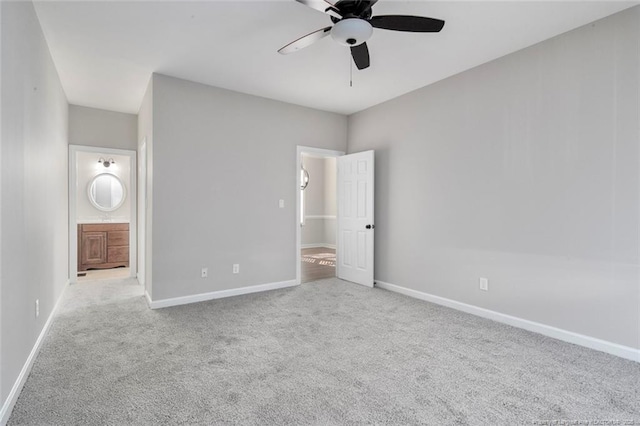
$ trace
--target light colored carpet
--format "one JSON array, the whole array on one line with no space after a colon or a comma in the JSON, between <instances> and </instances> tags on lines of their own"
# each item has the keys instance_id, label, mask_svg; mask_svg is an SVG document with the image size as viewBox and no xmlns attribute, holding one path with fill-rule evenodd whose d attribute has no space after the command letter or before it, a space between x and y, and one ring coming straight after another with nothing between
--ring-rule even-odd
<instances>
[{"instance_id":1,"label":"light colored carpet","mask_svg":"<svg viewBox=\"0 0 640 426\"><path fill-rule=\"evenodd\" d=\"M534 424L559 420L640 422L640 364L378 289L370 289L332 279L292 288L152 311L147 308L138 286L131 281L80 284L68 288L65 303L54 323L10 418L9 425L139 424L452 424L493 425Z\"/></svg>"}]
</instances>

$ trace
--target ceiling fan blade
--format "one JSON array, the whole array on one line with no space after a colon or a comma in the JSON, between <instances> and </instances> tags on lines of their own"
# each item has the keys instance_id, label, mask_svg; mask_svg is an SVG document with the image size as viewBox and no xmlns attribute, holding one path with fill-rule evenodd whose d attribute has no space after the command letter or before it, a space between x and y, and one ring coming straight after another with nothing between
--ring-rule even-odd
<instances>
[{"instance_id":1,"label":"ceiling fan blade","mask_svg":"<svg viewBox=\"0 0 640 426\"><path fill-rule=\"evenodd\" d=\"M339 19L342 19L342 16L337 8L332 4L327 1L323 0L295 0L298 2L314 9L322 12Z\"/></svg>"},{"instance_id":2,"label":"ceiling fan blade","mask_svg":"<svg viewBox=\"0 0 640 426\"><path fill-rule=\"evenodd\" d=\"M278 50L278 53L283 54L288 54L309 46L310 45L330 34L331 26L329 26L313 32L297 39Z\"/></svg>"},{"instance_id":3,"label":"ceiling fan blade","mask_svg":"<svg viewBox=\"0 0 640 426\"><path fill-rule=\"evenodd\" d=\"M356 46L351 47L351 53L356 67L360 70L370 67L370 60L368 48L365 42L361 44Z\"/></svg>"},{"instance_id":4,"label":"ceiling fan blade","mask_svg":"<svg viewBox=\"0 0 640 426\"><path fill-rule=\"evenodd\" d=\"M368 4L368 5L369 10L372 6L376 4L378 0L365 0Z\"/></svg>"},{"instance_id":5,"label":"ceiling fan blade","mask_svg":"<svg viewBox=\"0 0 640 426\"><path fill-rule=\"evenodd\" d=\"M370 22L373 27L383 29L399 31L414 32L437 32L441 31L445 23L443 20L431 18L405 15L383 15L371 17Z\"/></svg>"}]
</instances>

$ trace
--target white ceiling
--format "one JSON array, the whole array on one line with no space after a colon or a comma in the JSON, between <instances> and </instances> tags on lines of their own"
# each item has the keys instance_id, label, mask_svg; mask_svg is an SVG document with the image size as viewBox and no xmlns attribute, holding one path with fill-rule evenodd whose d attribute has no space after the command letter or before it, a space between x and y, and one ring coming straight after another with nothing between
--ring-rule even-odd
<instances>
[{"instance_id":1,"label":"white ceiling","mask_svg":"<svg viewBox=\"0 0 640 426\"><path fill-rule=\"evenodd\" d=\"M363 71L353 70L353 87L349 87L350 59L348 48L340 46L328 37L303 50L284 56L277 53L279 48L298 37L331 24L329 17L292 0L232 1L187 2L147 1L37 2L36 9L69 102L73 104L131 113L137 113L151 73L155 72L242 92L324 110L349 114L369 107L632 6L638 2L596 1L541 2L536 1L486 2L381 0L373 8L374 14L409 14L434 17L447 21L443 31L437 34L413 34L376 29L368 43L371 56L371 67Z\"/></svg>"}]
</instances>

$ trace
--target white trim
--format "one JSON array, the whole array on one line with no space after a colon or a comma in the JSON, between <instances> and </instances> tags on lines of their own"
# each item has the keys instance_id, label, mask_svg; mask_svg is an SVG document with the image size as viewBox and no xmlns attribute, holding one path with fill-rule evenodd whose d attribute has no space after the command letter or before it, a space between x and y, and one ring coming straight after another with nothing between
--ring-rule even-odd
<instances>
[{"instance_id":1,"label":"white trim","mask_svg":"<svg viewBox=\"0 0 640 426\"><path fill-rule=\"evenodd\" d=\"M77 240L78 236L77 227L77 217L76 212L77 208L77 166L76 161L77 149L70 145L68 164L69 170L68 193L69 206L68 207L69 255L68 257L69 265L68 269L69 271L69 282L76 283L78 270L77 263L77 255L78 247Z\"/></svg>"},{"instance_id":2,"label":"white trim","mask_svg":"<svg viewBox=\"0 0 640 426\"><path fill-rule=\"evenodd\" d=\"M337 219L337 216L335 215L307 215L306 217L305 215L305 220L310 219Z\"/></svg>"},{"instance_id":3,"label":"white trim","mask_svg":"<svg viewBox=\"0 0 640 426\"><path fill-rule=\"evenodd\" d=\"M129 183L130 187L129 192L131 199L130 205L129 232L129 256L130 278L137 278L137 165L137 152L133 150L129 150L100 147L73 145L69 145L69 179L68 183L69 201L68 211L69 227L69 283L77 283L77 254L78 250L77 243L77 199L76 195L77 187L77 167L76 160L78 152L102 153L129 157L130 178Z\"/></svg>"},{"instance_id":4,"label":"white trim","mask_svg":"<svg viewBox=\"0 0 640 426\"><path fill-rule=\"evenodd\" d=\"M301 244L301 248L303 249L308 248L321 248L336 249L336 245L334 244L318 243L320 244Z\"/></svg>"},{"instance_id":5,"label":"white trim","mask_svg":"<svg viewBox=\"0 0 640 426\"><path fill-rule=\"evenodd\" d=\"M0 410L0 425L6 425L17 400L24 385L27 379L44 340L47 334L68 286L70 281L67 281L62 290L62 291L40 333L22 369L10 391Z\"/></svg>"},{"instance_id":6,"label":"white trim","mask_svg":"<svg viewBox=\"0 0 640 426\"><path fill-rule=\"evenodd\" d=\"M387 290L395 292L418 299L454 309L537 333L560 340L600 351L634 361L640 362L640 350L630 347L599 339L536 322L505 314L434 295L376 280L374 286Z\"/></svg>"},{"instance_id":7,"label":"white trim","mask_svg":"<svg viewBox=\"0 0 640 426\"><path fill-rule=\"evenodd\" d=\"M301 215L300 206L300 173L296 172L296 192L296 217L295 221L296 227L296 253L295 257L296 261L296 284L301 284L301 278L301 226L300 219ZM302 154L323 158L333 158L345 155L345 151L332 150L298 145L296 148L296 171L300 171L302 164ZM338 265L336 262L336 273L338 270ZM337 227L336 229L336 239L337 237Z\"/></svg>"},{"instance_id":8,"label":"white trim","mask_svg":"<svg viewBox=\"0 0 640 426\"><path fill-rule=\"evenodd\" d=\"M148 293L145 293L150 309L156 309L187 304L223 298L247 294L260 292L284 288L291 287L298 285L295 279L286 281L277 282L239 288L223 290L180 297L152 301Z\"/></svg>"},{"instance_id":9,"label":"white trim","mask_svg":"<svg viewBox=\"0 0 640 426\"><path fill-rule=\"evenodd\" d=\"M138 245L136 249L137 267L137 278L139 283L146 289L148 288L147 283L147 273L146 269L147 261L146 239L147 209L147 139L146 135L138 146L139 153L137 159L136 173L138 186L136 195L138 208L138 215L136 224L138 229L136 239Z\"/></svg>"},{"instance_id":10,"label":"white trim","mask_svg":"<svg viewBox=\"0 0 640 426\"><path fill-rule=\"evenodd\" d=\"M144 293L146 301L150 309L151 308L152 308L153 301L151 300L151 296L149 294L147 290L145 290Z\"/></svg>"}]
</instances>

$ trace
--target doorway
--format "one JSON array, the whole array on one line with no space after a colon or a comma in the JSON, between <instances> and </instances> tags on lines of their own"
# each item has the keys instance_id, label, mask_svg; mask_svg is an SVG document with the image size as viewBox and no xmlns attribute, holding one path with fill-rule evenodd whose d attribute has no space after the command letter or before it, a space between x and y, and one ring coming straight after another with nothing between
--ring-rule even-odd
<instances>
[{"instance_id":1,"label":"doorway","mask_svg":"<svg viewBox=\"0 0 640 426\"><path fill-rule=\"evenodd\" d=\"M296 259L297 263L296 280L297 284L302 284L302 264L303 246L302 241L303 229L309 217L305 191L305 187L313 178L303 166L305 157L330 158L335 160L336 166L328 176L330 183L324 185L336 189L331 202L335 202L335 230L330 229L329 233L333 232L335 252L333 273L327 272L327 276L335 276L341 279L368 287L374 287L374 238L375 152L371 150L346 155L342 152L316 148L297 146L296 167L298 179L296 179ZM330 258L332 248L326 237L319 245L327 251L312 259L321 261ZM324 214L319 216L333 216ZM331 196L326 196L331 200Z\"/></svg>"},{"instance_id":2,"label":"doorway","mask_svg":"<svg viewBox=\"0 0 640 426\"><path fill-rule=\"evenodd\" d=\"M345 152L298 146L297 168L299 172L299 179L297 190L297 283L309 282L337 276L337 193L336 180L337 172L336 159Z\"/></svg>"},{"instance_id":3,"label":"doorway","mask_svg":"<svg viewBox=\"0 0 640 426\"><path fill-rule=\"evenodd\" d=\"M336 276L336 223L337 219L336 202L336 157L324 157L303 153L301 171L302 175L300 215L301 229L301 282L308 282Z\"/></svg>"},{"instance_id":4,"label":"doorway","mask_svg":"<svg viewBox=\"0 0 640 426\"><path fill-rule=\"evenodd\" d=\"M137 272L136 239L136 210L137 202L136 171L136 151L72 145L69 151L69 282L110 279L135 278Z\"/></svg>"}]
</instances>

